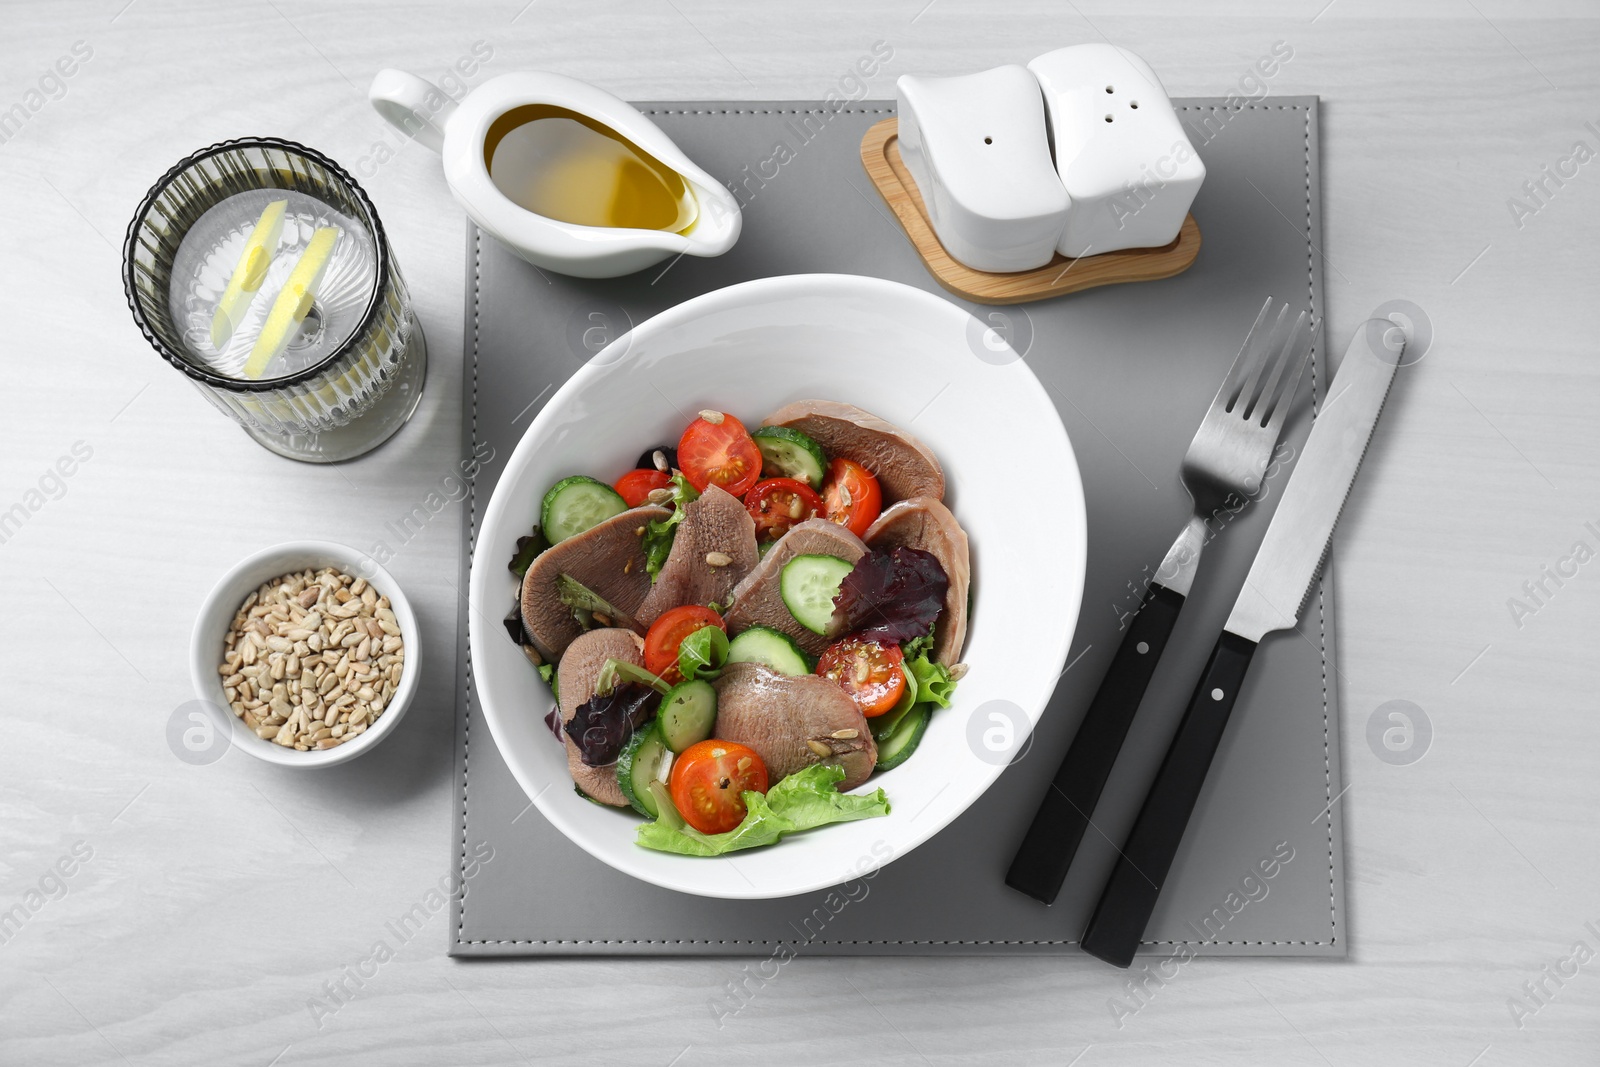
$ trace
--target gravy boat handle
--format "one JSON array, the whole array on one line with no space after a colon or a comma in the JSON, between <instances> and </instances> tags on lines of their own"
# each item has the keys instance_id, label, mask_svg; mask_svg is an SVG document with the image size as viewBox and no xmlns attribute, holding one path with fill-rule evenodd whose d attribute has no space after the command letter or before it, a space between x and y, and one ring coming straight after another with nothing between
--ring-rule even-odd
<instances>
[{"instance_id":1,"label":"gravy boat handle","mask_svg":"<svg viewBox=\"0 0 1600 1067\"><path fill-rule=\"evenodd\" d=\"M456 102L440 88L425 79L405 71L390 68L382 70L375 76L368 93L369 100L381 116L393 126L435 152L442 154L446 125L457 108Z\"/></svg>"}]
</instances>

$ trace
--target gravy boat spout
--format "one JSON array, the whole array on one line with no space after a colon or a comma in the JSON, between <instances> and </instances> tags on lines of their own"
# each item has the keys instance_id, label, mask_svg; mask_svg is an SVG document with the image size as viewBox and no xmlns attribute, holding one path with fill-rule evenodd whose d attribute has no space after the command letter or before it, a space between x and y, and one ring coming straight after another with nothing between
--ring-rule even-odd
<instances>
[{"instance_id":1,"label":"gravy boat spout","mask_svg":"<svg viewBox=\"0 0 1600 1067\"><path fill-rule=\"evenodd\" d=\"M742 219L738 203L730 191L695 163L652 121L628 103L588 83L550 72L512 72L487 81L458 102L423 78L390 68L376 75L368 96L379 113L401 131L440 153L451 192L477 225L533 265L577 277L600 278L631 274L678 255L717 256L731 249L741 232ZM565 118L609 138L644 164L644 169L665 173L681 203L676 223L666 228L578 224L536 212L511 199L490 174L496 151L510 130L547 118Z\"/></svg>"}]
</instances>

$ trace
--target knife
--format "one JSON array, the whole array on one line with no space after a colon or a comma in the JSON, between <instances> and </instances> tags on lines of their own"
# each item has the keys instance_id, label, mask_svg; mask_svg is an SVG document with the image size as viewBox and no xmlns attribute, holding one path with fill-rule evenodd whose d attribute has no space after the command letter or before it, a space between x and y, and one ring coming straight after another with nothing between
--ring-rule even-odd
<instances>
[{"instance_id":1,"label":"knife","mask_svg":"<svg viewBox=\"0 0 1600 1067\"><path fill-rule=\"evenodd\" d=\"M1333 531L1380 414L1404 350L1404 333L1390 321L1373 319L1362 326L1348 348L1236 602L1205 667L1175 735L1081 939L1083 950L1117 967L1130 966L1177 851L1256 648L1266 633L1293 627L1325 559Z\"/></svg>"}]
</instances>

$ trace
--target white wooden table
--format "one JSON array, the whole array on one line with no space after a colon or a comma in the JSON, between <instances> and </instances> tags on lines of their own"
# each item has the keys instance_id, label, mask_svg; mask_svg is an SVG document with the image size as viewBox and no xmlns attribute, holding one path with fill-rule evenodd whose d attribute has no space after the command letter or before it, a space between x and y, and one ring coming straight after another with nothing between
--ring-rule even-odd
<instances>
[{"instance_id":1,"label":"white wooden table","mask_svg":"<svg viewBox=\"0 0 1600 1067\"><path fill-rule=\"evenodd\" d=\"M0 925L0 1061L6 1064L667 1063L1122 1063L1542 1065L1600 1063L1600 739L1595 650L1600 631L1600 563L1575 560L1600 549L1600 316L1594 250L1600 246L1600 162L1562 164L1578 140L1600 153L1600 11L1590 2L1308 0L1239 2L1201 17L1175 1L981 4L973 0L756 4L705 0L553 0L420 4L126 0L7 3L0 7L0 108L26 112L0 143L1 512L20 502L28 514L0 543ZM744 976L732 961L452 963L440 915L357 990L344 972L448 870L457 513L440 514L391 565L421 613L432 671L401 733L342 774L295 774L232 754L205 768L176 760L163 737L168 717L191 696L185 657L194 610L216 576L248 550L313 535L366 547L452 470L457 458L464 221L427 150L400 143L364 101L373 72L390 65L438 76L483 41L493 54L467 82L522 68L558 69L632 98L821 98L878 39L895 54L867 92L888 97L899 72L965 73L1104 36L1144 54L1176 95L1226 93L1277 40L1294 49L1269 92L1322 94L1329 336L1342 339L1382 300L1404 297L1424 308L1438 333L1431 352L1401 379L1336 539L1352 947L1348 963L1198 960L1118 1028L1109 1006L1126 977L1091 960L795 960L719 1030L707 1005ZM268 132L309 143L353 168L380 209L432 343L429 386L415 421L385 449L338 470L274 458L219 416L141 342L123 302L117 245L139 196L176 159L215 140ZM1405 767L1380 761L1365 739L1373 710L1397 698L1422 707L1434 730L1427 756ZM355 996L319 1020L307 1003L343 979Z\"/></svg>"}]
</instances>

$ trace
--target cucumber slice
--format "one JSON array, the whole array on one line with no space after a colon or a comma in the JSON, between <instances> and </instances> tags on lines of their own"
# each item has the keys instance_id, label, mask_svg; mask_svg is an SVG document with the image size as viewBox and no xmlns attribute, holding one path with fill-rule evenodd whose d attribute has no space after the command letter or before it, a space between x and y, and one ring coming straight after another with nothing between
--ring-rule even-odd
<instances>
[{"instance_id":1,"label":"cucumber slice","mask_svg":"<svg viewBox=\"0 0 1600 1067\"><path fill-rule=\"evenodd\" d=\"M883 771L890 770L906 761L918 746L926 730L930 717L930 708L926 705L917 705L899 719L886 738L879 741L876 770Z\"/></svg>"},{"instance_id":2,"label":"cucumber slice","mask_svg":"<svg viewBox=\"0 0 1600 1067\"><path fill-rule=\"evenodd\" d=\"M657 720L636 731L619 756L616 766L618 783L625 798L635 810L650 818L657 817L659 809L649 784L654 781L665 781L671 765L672 755L667 746Z\"/></svg>"},{"instance_id":3,"label":"cucumber slice","mask_svg":"<svg viewBox=\"0 0 1600 1067\"><path fill-rule=\"evenodd\" d=\"M825 634L834 612L833 602L843 580L853 569L853 564L836 557L824 555L801 555L795 557L783 566L780 578L781 597L794 618L803 626L816 634Z\"/></svg>"},{"instance_id":4,"label":"cucumber slice","mask_svg":"<svg viewBox=\"0 0 1600 1067\"><path fill-rule=\"evenodd\" d=\"M825 477L828 465L825 453L817 442L802 432L784 426L762 426L751 434L763 458L762 477L785 477L803 482L814 489L820 488Z\"/></svg>"},{"instance_id":5,"label":"cucumber slice","mask_svg":"<svg viewBox=\"0 0 1600 1067\"><path fill-rule=\"evenodd\" d=\"M541 530L552 545L588 530L603 521L627 510L626 502L614 489L588 476L578 475L561 480L545 494L541 508Z\"/></svg>"},{"instance_id":6,"label":"cucumber slice","mask_svg":"<svg viewBox=\"0 0 1600 1067\"><path fill-rule=\"evenodd\" d=\"M809 658L788 635L764 626L752 626L733 638L729 645L728 662L751 662L765 665L782 674L796 676L811 674Z\"/></svg>"},{"instance_id":7,"label":"cucumber slice","mask_svg":"<svg viewBox=\"0 0 1600 1067\"><path fill-rule=\"evenodd\" d=\"M695 679L681 683L668 692L659 706L657 720L666 747L673 753L681 753L691 745L711 737L716 717L716 693L710 683L702 679Z\"/></svg>"},{"instance_id":8,"label":"cucumber slice","mask_svg":"<svg viewBox=\"0 0 1600 1067\"><path fill-rule=\"evenodd\" d=\"M916 707L916 701L907 702L903 699L892 710L882 715L867 720L874 740L880 744L892 734L896 728ZM908 674L908 682L912 681Z\"/></svg>"}]
</instances>

